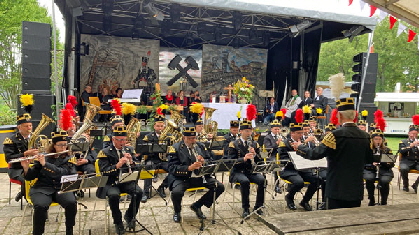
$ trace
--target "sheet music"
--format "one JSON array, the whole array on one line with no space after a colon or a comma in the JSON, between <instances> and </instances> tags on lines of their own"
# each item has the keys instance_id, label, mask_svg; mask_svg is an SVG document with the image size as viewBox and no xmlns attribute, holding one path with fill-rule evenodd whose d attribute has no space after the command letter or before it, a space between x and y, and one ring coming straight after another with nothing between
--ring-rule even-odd
<instances>
[{"instance_id":1,"label":"sheet music","mask_svg":"<svg viewBox=\"0 0 419 235\"><path fill-rule=\"evenodd\" d=\"M71 175L66 175L61 177L61 183L76 181L77 181L78 177L78 174L75 174Z\"/></svg>"},{"instance_id":2,"label":"sheet music","mask_svg":"<svg viewBox=\"0 0 419 235\"><path fill-rule=\"evenodd\" d=\"M139 172L140 171L135 171L131 173L123 173L118 183L124 183L137 180Z\"/></svg>"},{"instance_id":3,"label":"sheet music","mask_svg":"<svg viewBox=\"0 0 419 235\"><path fill-rule=\"evenodd\" d=\"M296 154L296 152L288 152L292 161L294 164L296 169L299 170L311 169L318 168L327 168L327 160L328 159L324 158L317 160L309 160L302 157Z\"/></svg>"},{"instance_id":4,"label":"sheet music","mask_svg":"<svg viewBox=\"0 0 419 235\"><path fill-rule=\"evenodd\" d=\"M387 154L383 154L382 153L380 162L387 163L392 163L396 162L396 155Z\"/></svg>"},{"instance_id":5,"label":"sheet music","mask_svg":"<svg viewBox=\"0 0 419 235\"><path fill-rule=\"evenodd\" d=\"M133 89L129 90L124 90L124 94L123 92L122 97L124 99L139 99L141 98L142 90L144 89Z\"/></svg>"}]
</instances>

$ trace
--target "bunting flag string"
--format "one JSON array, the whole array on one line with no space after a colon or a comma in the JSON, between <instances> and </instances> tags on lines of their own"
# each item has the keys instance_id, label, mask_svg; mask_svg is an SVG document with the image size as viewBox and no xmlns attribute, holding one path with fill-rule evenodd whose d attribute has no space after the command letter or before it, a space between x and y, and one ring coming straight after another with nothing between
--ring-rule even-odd
<instances>
[{"instance_id":1,"label":"bunting flag string","mask_svg":"<svg viewBox=\"0 0 419 235\"><path fill-rule=\"evenodd\" d=\"M400 34L406 30L408 28L400 22L399 23L399 24L397 32L397 37L401 35Z\"/></svg>"},{"instance_id":2,"label":"bunting flag string","mask_svg":"<svg viewBox=\"0 0 419 235\"><path fill-rule=\"evenodd\" d=\"M392 29L397 21L398 20L394 17L390 15L389 18L390 24L389 28Z\"/></svg>"},{"instance_id":3,"label":"bunting flag string","mask_svg":"<svg viewBox=\"0 0 419 235\"><path fill-rule=\"evenodd\" d=\"M415 37L417 33L410 29L409 28L408 34L408 38L407 42L409 42L413 41L413 40Z\"/></svg>"},{"instance_id":4,"label":"bunting flag string","mask_svg":"<svg viewBox=\"0 0 419 235\"><path fill-rule=\"evenodd\" d=\"M372 5L370 5L370 17L372 17L375 13L377 9L378 8Z\"/></svg>"}]
</instances>

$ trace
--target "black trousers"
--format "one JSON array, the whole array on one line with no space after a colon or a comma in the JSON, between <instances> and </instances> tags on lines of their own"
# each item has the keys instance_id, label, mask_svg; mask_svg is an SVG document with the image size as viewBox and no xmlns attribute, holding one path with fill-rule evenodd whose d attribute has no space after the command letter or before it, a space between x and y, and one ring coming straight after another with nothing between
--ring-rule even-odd
<instances>
[{"instance_id":1,"label":"black trousers","mask_svg":"<svg viewBox=\"0 0 419 235\"><path fill-rule=\"evenodd\" d=\"M264 192L265 188L265 179L263 175L258 173L252 174L246 174L237 172L233 172L230 180L232 184L233 183L240 183L240 187L242 203L242 208L245 209L249 209L250 207L250 203L249 199L250 193L250 183L254 183L258 186L256 199L255 208L259 208L259 207L263 206L265 198Z\"/></svg>"},{"instance_id":2,"label":"black trousers","mask_svg":"<svg viewBox=\"0 0 419 235\"><path fill-rule=\"evenodd\" d=\"M88 163L83 165L77 166L76 165L76 169L77 171L86 172L88 174L90 174L95 173L95 169L94 164Z\"/></svg>"},{"instance_id":3,"label":"black trousers","mask_svg":"<svg viewBox=\"0 0 419 235\"><path fill-rule=\"evenodd\" d=\"M203 177L197 178L191 178L187 180L175 180L172 185L172 191L171 196L173 203L175 213L179 213L181 210L181 204L184 193L188 188L197 187L205 187L210 190L204 194L195 204L198 207L205 206L210 208L214 200L214 190L215 192L215 200L224 192L225 188L223 184L216 179L207 177L204 182Z\"/></svg>"},{"instance_id":4,"label":"black trousers","mask_svg":"<svg viewBox=\"0 0 419 235\"><path fill-rule=\"evenodd\" d=\"M157 169L161 169L167 171L165 172L169 172L168 166L168 162L164 161L159 162L147 161L146 162L146 169L148 170ZM152 179L145 179L144 182L144 193L149 196L151 195L152 181ZM161 187L167 188L168 186L168 177L166 176L161 185Z\"/></svg>"},{"instance_id":5,"label":"black trousers","mask_svg":"<svg viewBox=\"0 0 419 235\"><path fill-rule=\"evenodd\" d=\"M400 172L404 187L408 187L409 185L408 172L412 169L414 169L419 170L419 165L417 162L408 160L402 160L400 163ZM418 185L419 181L419 176L415 182L416 185Z\"/></svg>"},{"instance_id":6,"label":"black trousers","mask_svg":"<svg viewBox=\"0 0 419 235\"><path fill-rule=\"evenodd\" d=\"M51 194L47 194L40 192L36 192L30 195L34 206L33 225L33 235L40 235L44 233L45 224L49 207L52 202L56 202L60 204L64 208L66 221L65 220L66 227L73 227L75 224L75 219L77 211L77 207L75 195L72 192L68 193L58 194L58 192Z\"/></svg>"},{"instance_id":7,"label":"black trousers","mask_svg":"<svg viewBox=\"0 0 419 235\"><path fill-rule=\"evenodd\" d=\"M387 200L389 193L390 189L389 184L393 178L394 177L393 173L391 169L382 169L380 168L378 176L378 183L382 201L387 202ZM375 181L377 178L377 171L375 170L370 170L364 169L364 174L363 176L365 180L366 187L368 194L368 198L370 199L374 198L375 185Z\"/></svg>"},{"instance_id":8,"label":"black trousers","mask_svg":"<svg viewBox=\"0 0 419 235\"><path fill-rule=\"evenodd\" d=\"M123 193L129 193L132 197L129 207L125 214L125 216L128 220L132 220L134 218L138 211L141 199L143 192L141 188L137 185L135 181L124 183L110 187L107 191L107 195L114 222L114 224L118 224L122 223L122 214L119 208L120 194Z\"/></svg>"},{"instance_id":9,"label":"black trousers","mask_svg":"<svg viewBox=\"0 0 419 235\"><path fill-rule=\"evenodd\" d=\"M335 199L329 198L327 198L327 209L332 209L345 208L349 208L360 207L361 205L361 200L349 201Z\"/></svg>"},{"instance_id":10,"label":"black trousers","mask_svg":"<svg viewBox=\"0 0 419 235\"><path fill-rule=\"evenodd\" d=\"M295 194L301 190L304 186L304 182L308 182L310 183L304 196L303 197L303 202L307 202L311 200L312 196L314 195L317 190L318 184L319 184L317 176L312 173L314 172L309 171L305 171L289 170L287 169L281 172L281 178L282 178L291 182L290 189L288 195L289 199L294 199Z\"/></svg>"}]
</instances>

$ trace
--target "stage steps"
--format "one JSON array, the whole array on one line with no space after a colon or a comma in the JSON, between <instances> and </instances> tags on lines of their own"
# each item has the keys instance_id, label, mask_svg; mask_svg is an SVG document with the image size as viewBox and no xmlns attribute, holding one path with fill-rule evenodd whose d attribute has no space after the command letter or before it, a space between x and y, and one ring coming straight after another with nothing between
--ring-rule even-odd
<instances>
[{"instance_id":1,"label":"stage steps","mask_svg":"<svg viewBox=\"0 0 419 235\"><path fill-rule=\"evenodd\" d=\"M419 234L419 203L404 204L391 206L383 206L363 207L348 209L341 209L321 211L286 213L275 215L271 214L260 217L260 220L278 234L370 234Z\"/></svg>"}]
</instances>

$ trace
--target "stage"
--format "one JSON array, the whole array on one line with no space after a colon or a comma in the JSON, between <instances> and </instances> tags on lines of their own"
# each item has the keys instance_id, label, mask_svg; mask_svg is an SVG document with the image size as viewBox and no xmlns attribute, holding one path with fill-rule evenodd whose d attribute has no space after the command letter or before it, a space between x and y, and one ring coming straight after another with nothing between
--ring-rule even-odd
<instances>
[{"instance_id":1,"label":"stage","mask_svg":"<svg viewBox=\"0 0 419 235\"><path fill-rule=\"evenodd\" d=\"M245 104L223 103L201 103L206 107L208 107L217 109L213 114L211 119L219 124L218 125L218 129L229 129L230 127L230 121L233 120L237 120L237 112L241 110L241 118L245 118L246 116L246 109L248 105L249 104ZM256 125L254 119L252 122L254 128Z\"/></svg>"}]
</instances>

